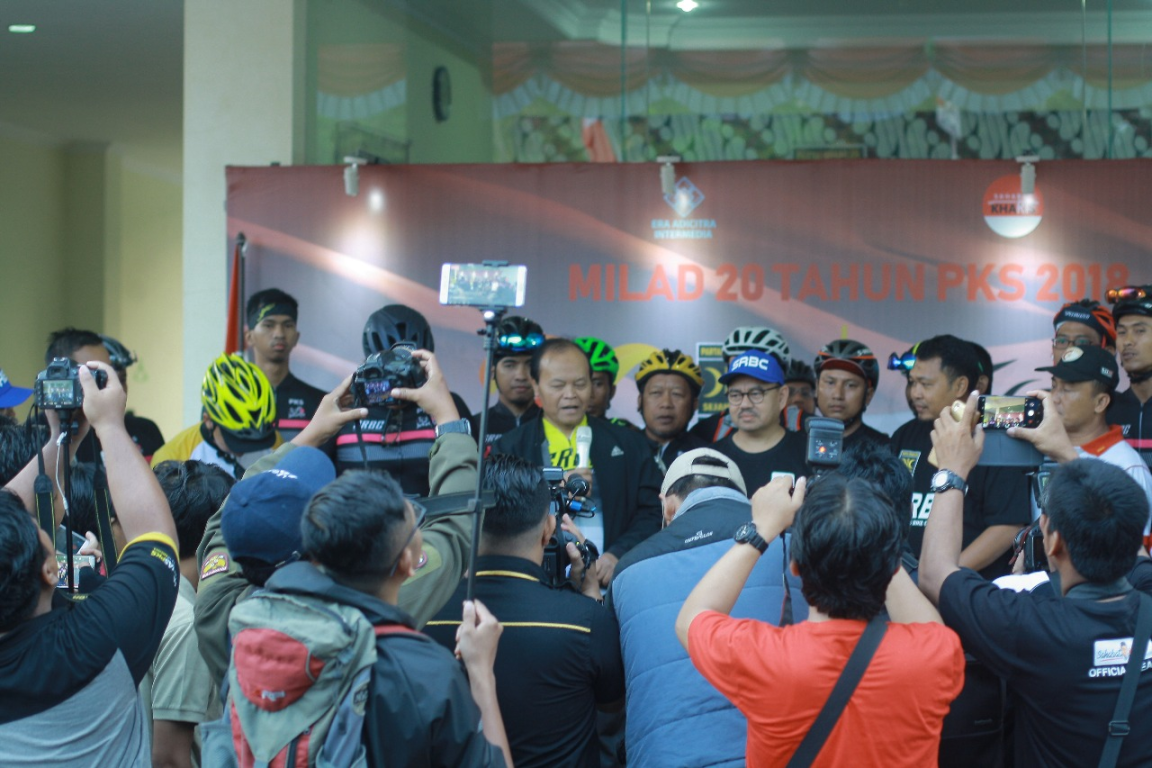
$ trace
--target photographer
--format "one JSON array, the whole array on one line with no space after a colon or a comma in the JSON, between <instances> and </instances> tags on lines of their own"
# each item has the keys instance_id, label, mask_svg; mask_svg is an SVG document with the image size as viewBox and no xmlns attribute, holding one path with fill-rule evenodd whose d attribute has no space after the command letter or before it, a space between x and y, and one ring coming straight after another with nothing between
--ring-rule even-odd
<instances>
[{"instance_id":1,"label":"photographer","mask_svg":"<svg viewBox=\"0 0 1152 768\"><path fill-rule=\"evenodd\" d=\"M596 768L600 761L596 729L596 710L623 701L624 681L617 624L611 613L598 603L600 586L593 576L583 577L584 564L574 544L568 543L565 559L571 561L573 582L583 585L583 595L568 587L552 588L543 567L545 549L556 532L557 517L550 513L550 492L540 469L514 456L498 454L485 463L485 486L495 492L496 504L486 512L476 567L475 595L505 627L495 661L498 700L505 719L512 755L517 766L548 768ZM446 648L453 649L467 583L462 581L443 609L427 624L426 633Z\"/></svg>"},{"instance_id":2,"label":"photographer","mask_svg":"<svg viewBox=\"0 0 1152 768\"><path fill-rule=\"evenodd\" d=\"M935 764L943 719L962 685L964 660L958 637L939 623L940 617L899 566L907 513L866 480L831 473L816 480L809 492L807 479L775 478L752 497L753 530L738 534L733 545L697 584L678 615L675 632L699 671L748 718L747 761L749 765L783 765L797 752L839 680L851 654L866 633L875 652L826 738L814 745L821 765L907 766L913 768ZM735 619L730 615L742 588L764 551L791 525L791 573L800 576L810 610L807 622L778 628L762 621ZM887 607L889 622L879 616Z\"/></svg>"},{"instance_id":3,"label":"photographer","mask_svg":"<svg viewBox=\"0 0 1152 768\"><path fill-rule=\"evenodd\" d=\"M426 496L430 494L429 471L430 450L438 434L437 425L442 424L417 401L403 407L371 406L363 419L345 424L337 435L335 462L338 474L353 469L387 470L398 481L406 494L412 496ZM362 345L365 356L370 360L377 354L377 360L388 357L398 344L406 344L432 353L435 349L432 331L422 314L405 305L388 305L373 313L367 320L363 330ZM456 420L470 416L468 408L459 396L452 392Z\"/></svg>"},{"instance_id":4,"label":"photographer","mask_svg":"<svg viewBox=\"0 0 1152 768\"><path fill-rule=\"evenodd\" d=\"M221 680L228 661L227 622L230 609L251 588L220 533L222 510L211 517L198 551L200 576L195 619L202 652L215 680ZM444 605L464 573L470 548L471 516L451 513L428 521L423 529L424 560L400 590L400 607L413 616L419 628ZM475 490L477 445L467 433L445 432L434 442L429 460L432 495L459 493ZM344 408L352 381L350 376L324 398L312 421L298 436L250 469L246 478L275 467L284 457L302 445L319 449L348 422L366 416L366 409ZM416 404L440 425L459 424L459 415L434 355L420 349L414 353L427 376L427 382L417 390L395 389L393 395ZM294 515L297 527L306 497L280 513L285 519Z\"/></svg>"},{"instance_id":5,"label":"photographer","mask_svg":"<svg viewBox=\"0 0 1152 768\"><path fill-rule=\"evenodd\" d=\"M959 423L942 410L931 435L941 467L960 481L939 494L925 533L919 584L926 595L938 605L946 624L958 632L966 649L1011 684L1016 704L1015 766L1098 765L1110 733L1123 734L1127 723L1111 726L1134 637L1138 611L1152 610L1145 596L1128 580L1135 564L1149 510L1146 495L1124 471L1103 461L1075 459L1055 469L1047 485L1045 507L1040 519L1044 550L1051 572L1052 592L1045 594L1001 590L960 565L964 482L980 457L985 433L976 428L977 397L974 392ZM1141 736L1152 715L1152 676L1141 674L1130 718ZM1123 739L1118 766L1152 765L1152 741L1131 735ZM1140 649L1137 664L1145 657Z\"/></svg>"},{"instance_id":6,"label":"photographer","mask_svg":"<svg viewBox=\"0 0 1152 768\"><path fill-rule=\"evenodd\" d=\"M101 441L109 485L119 524L128 543L109 579L82 601L67 601L57 589L57 565L52 544L25 509L32 509L32 482L37 473L35 460L6 487L22 499L0 491L0 610L0 737L4 745L4 764L38 766L82 761L86 765L146 765L151 763L146 718L136 689L151 664L176 599L178 586L176 530L164 494L124 427L125 395L110 365L91 363L79 370L84 415ZM102 370L107 377L105 389L98 389L92 370ZM45 449L45 463L56 461L54 438ZM48 414L54 437L58 435L55 414ZM83 438L83 427L73 444Z\"/></svg>"}]
</instances>

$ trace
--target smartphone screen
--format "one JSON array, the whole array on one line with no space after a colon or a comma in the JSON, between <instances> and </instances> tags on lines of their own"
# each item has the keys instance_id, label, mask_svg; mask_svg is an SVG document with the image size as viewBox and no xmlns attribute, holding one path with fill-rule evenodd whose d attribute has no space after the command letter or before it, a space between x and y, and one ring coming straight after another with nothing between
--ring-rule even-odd
<instances>
[{"instance_id":1,"label":"smartphone screen","mask_svg":"<svg viewBox=\"0 0 1152 768\"><path fill-rule=\"evenodd\" d=\"M1020 396L988 396L981 396L979 402L980 424L985 429L1008 429L1012 427L1036 427L1043 416L1040 401L1035 398Z\"/></svg>"},{"instance_id":2,"label":"smartphone screen","mask_svg":"<svg viewBox=\"0 0 1152 768\"><path fill-rule=\"evenodd\" d=\"M493 266L484 264L461 264L445 263L442 268L440 294L440 304L479 307L520 307L524 304L526 288L526 265Z\"/></svg>"}]
</instances>

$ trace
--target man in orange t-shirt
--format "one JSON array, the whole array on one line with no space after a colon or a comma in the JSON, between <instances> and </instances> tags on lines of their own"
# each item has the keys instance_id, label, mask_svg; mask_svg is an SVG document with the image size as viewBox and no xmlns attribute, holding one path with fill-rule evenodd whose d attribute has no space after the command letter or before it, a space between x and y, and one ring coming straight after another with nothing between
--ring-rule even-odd
<instances>
[{"instance_id":1,"label":"man in orange t-shirt","mask_svg":"<svg viewBox=\"0 0 1152 768\"><path fill-rule=\"evenodd\" d=\"M807 479L776 478L752 497L753 522L738 531L732 549L707 573L686 600L676 623L676 632L698 670L748 718L747 766L785 766L815 721L869 620L886 608L890 618L884 638L812 766L922 767L936 766L942 722L964 682L964 655L957 635L942 625L940 616L899 565L908 516L868 481L831 474L820 479L806 498ZM733 619L728 615L752 568L769 543L792 525L792 573L801 577L803 593L811 608L807 622L782 628L754 619Z\"/></svg>"}]
</instances>

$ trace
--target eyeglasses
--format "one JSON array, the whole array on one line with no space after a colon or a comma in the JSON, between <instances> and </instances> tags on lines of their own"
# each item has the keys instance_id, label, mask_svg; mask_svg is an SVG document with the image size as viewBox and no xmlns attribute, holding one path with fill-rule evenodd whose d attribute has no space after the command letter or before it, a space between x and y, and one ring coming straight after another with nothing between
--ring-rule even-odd
<instances>
[{"instance_id":1,"label":"eyeglasses","mask_svg":"<svg viewBox=\"0 0 1152 768\"><path fill-rule=\"evenodd\" d=\"M497 344L500 349L504 350L521 351L519 350L529 351L543 344L546 338L541 334L532 333L527 335L513 334L507 334L499 336L497 340Z\"/></svg>"},{"instance_id":2,"label":"eyeglasses","mask_svg":"<svg viewBox=\"0 0 1152 768\"><path fill-rule=\"evenodd\" d=\"M910 371L915 364L916 358L914 350L910 350L899 356L895 353L891 353L889 357L887 366L888 370L899 371L906 373Z\"/></svg>"},{"instance_id":3,"label":"eyeglasses","mask_svg":"<svg viewBox=\"0 0 1152 768\"><path fill-rule=\"evenodd\" d=\"M1055 350L1064 350L1073 345L1079 347L1084 347L1097 346L1091 339L1080 337L1073 339L1065 336L1059 335L1053 339L1052 345Z\"/></svg>"},{"instance_id":4,"label":"eyeglasses","mask_svg":"<svg viewBox=\"0 0 1152 768\"><path fill-rule=\"evenodd\" d=\"M1108 289L1105 295L1108 302L1114 304L1120 301L1138 301L1146 298L1150 295L1144 287L1128 286L1116 289Z\"/></svg>"},{"instance_id":5,"label":"eyeglasses","mask_svg":"<svg viewBox=\"0 0 1152 768\"><path fill-rule=\"evenodd\" d=\"M427 509L422 505L410 500L415 516L415 524L404 543L398 552L388 572L388 578L391 578L395 573L404 552L414 539L416 533L422 526L425 521L427 514Z\"/></svg>"},{"instance_id":6,"label":"eyeglasses","mask_svg":"<svg viewBox=\"0 0 1152 768\"><path fill-rule=\"evenodd\" d=\"M745 391L729 389L727 392L727 398L730 405L738 405L743 401L745 397L754 405L762 403L766 394L780 388L780 384L765 388L756 388Z\"/></svg>"}]
</instances>

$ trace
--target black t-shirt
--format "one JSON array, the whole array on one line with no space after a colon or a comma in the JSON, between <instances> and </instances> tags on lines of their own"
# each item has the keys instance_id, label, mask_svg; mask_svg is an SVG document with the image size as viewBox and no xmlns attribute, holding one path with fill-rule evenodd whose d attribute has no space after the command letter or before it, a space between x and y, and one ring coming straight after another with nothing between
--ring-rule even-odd
<instances>
[{"instance_id":1,"label":"black t-shirt","mask_svg":"<svg viewBox=\"0 0 1152 768\"><path fill-rule=\"evenodd\" d=\"M530 405L521 416L517 417L502 402L498 401L488 409L487 430L485 444L489 445L495 442L506 433L538 417L541 411L539 407L534 404ZM480 426L480 412L468 417L470 423L472 436L479 442Z\"/></svg>"},{"instance_id":2,"label":"black t-shirt","mask_svg":"<svg viewBox=\"0 0 1152 768\"><path fill-rule=\"evenodd\" d=\"M390 473L400 484L405 494L412 496L427 496L429 492L429 454L435 439L435 422L422 408L409 406L399 410L380 407L370 407L368 417L359 421L363 442L363 454L355 422L345 425L337 435L335 464L338 473L356 469L382 470ZM468 418L470 413L460 396L451 393L462 418Z\"/></svg>"},{"instance_id":3,"label":"black t-shirt","mask_svg":"<svg viewBox=\"0 0 1152 768\"><path fill-rule=\"evenodd\" d=\"M290 441L304 429L314 416L325 392L298 379L289 372L280 384L275 390L275 395L277 410L277 422L276 427L285 442Z\"/></svg>"},{"instance_id":4,"label":"black t-shirt","mask_svg":"<svg viewBox=\"0 0 1152 768\"><path fill-rule=\"evenodd\" d=\"M846 450L858 443L866 441L870 441L886 447L891 444L892 438L888 435L865 424L862 424L857 430L844 438L843 445L843 449Z\"/></svg>"},{"instance_id":5,"label":"black t-shirt","mask_svg":"<svg viewBox=\"0 0 1152 768\"><path fill-rule=\"evenodd\" d=\"M690 432L685 431L678 435L666 443L662 444L655 442L645 434L645 438L653 452L654 458L661 475L665 474L669 466L683 453L699 448L708 447L709 444Z\"/></svg>"},{"instance_id":6,"label":"black t-shirt","mask_svg":"<svg viewBox=\"0 0 1152 768\"><path fill-rule=\"evenodd\" d=\"M759 453L749 453L744 451L735 444L733 433L711 446L716 450L732 459L740 469L749 497L778 474L789 474L795 479L809 474L810 470L806 462L807 437L802 433L785 430L783 438L772 449Z\"/></svg>"},{"instance_id":7,"label":"black t-shirt","mask_svg":"<svg viewBox=\"0 0 1152 768\"><path fill-rule=\"evenodd\" d=\"M170 544L149 540L137 540L126 549L111 576L83 600L73 602L56 594L51 612L24 622L0 640L0 725L44 713L83 691L99 699L113 692L86 690L117 656L123 657L134 684L138 685L150 668L175 604L179 580L178 559Z\"/></svg>"},{"instance_id":8,"label":"black t-shirt","mask_svg":"<svg viewBox=\"0 0 1152 768\"><path fill-rule=\"evenodd\" d=\"M1107 422L1111 425L1120 425L1123 429L1124 437L1140 455L1147 464L1152 468L1152 398L1142 404L1130 388L1124 392L1114 397L1106 413Z\"/></svg>"},{"instance_id":9,"label":"black t-shirt","mask_svg":"<svg viewBox=\"0 0 1152 768\"><path fill-rule=\"evenodd\" d=\"M504 626L495 662L498 699L515 765L519 768L596 768L599 764L599 747L596 735L596 706L616 702L624 696L624 675L616 617L601 604L567 589L553 589L542 583L545 573L540 566L518 557L484 556L478 558L474 594ZM466 585L463 581L444 607L425 627L424 632L448 649L454 649Z\"/></svg>"},{"instance_id":10,"label":"black t-shirt","mask_svg":"<svg viewBox=\"0 0 1152 768\"><path fill-rule=\"evenodd\" d=\"M1132 592L1122 599L1110 602L1000 589L967 568L948 576L941 589L939 609L946 625L955 630L967 651L1007 682L1016 699L1015 764L1018 768L1064 766L1075 768L1098 765L1121 684L1135 626L1138 592ZM1135 726L1125 740L1117 766L1123 768L1152 765L1152 739L1147 738L1147 724L1152 722L1152 661L1145 661L1129 721Z\"/></svg>"},{"instance_id":11,"label":"black t-shirt","mask_svg":"<svg viewBox=\"0 0 1152 768\"><path fill-rule=\"evenodd\" d=\"M968 488L964 503L962 547L966 547L991 525L1026 525L1031 521L1030 485L1023 469L976 466L967 478ZM892 437L891 448L913 474L913 506L908 541L913 554L919 558L925 529L935 495L931 490L931 480L937 469L927 461L932 447L931 440L932 422L914 419L899 427ZM1009 573L1011 552L1009 547L1001 557L980 572L985 578L992 579Z\"/></svg>"}]
</instances>

